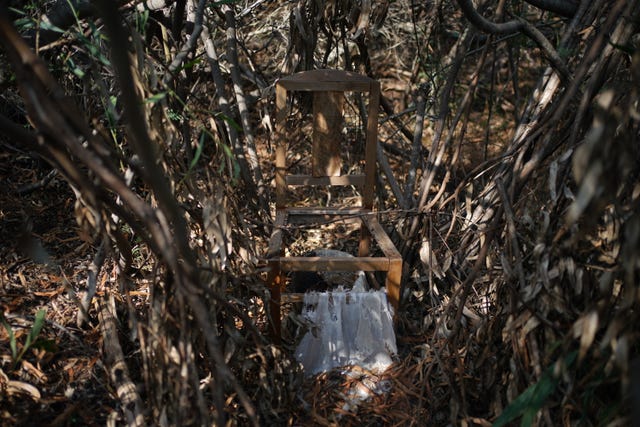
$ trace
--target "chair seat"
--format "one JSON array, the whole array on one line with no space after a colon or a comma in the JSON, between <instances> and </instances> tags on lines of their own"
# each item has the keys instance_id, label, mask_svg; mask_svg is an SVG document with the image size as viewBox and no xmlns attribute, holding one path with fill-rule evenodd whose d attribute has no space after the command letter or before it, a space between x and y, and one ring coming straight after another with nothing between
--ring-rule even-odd
<instances>
[{"instance_id":1,"label":"chair seat","mask_svg":"<svg viewBox=\"0 0 640 427\"><path fill-rule=\"evenodd\" d=\"M288 208L277 212L266 261L270 269L269 286L271 290L272 316L275 337L279 337L281 332L280 317L280 307L282 303L301 302L305 295L301 293L285 293L285 273L297 271L344 271L386 272L387 276L385 283L388 299L396 311L399 305L402 268L402 257L389 237L377 219L376 214L367 209L359 208L341 208L337 209L319 208ZM313 224L318 218L325 221L344 220L360 221L382 252L383 256L356 256L347 258L343 257L317 256L283 256L284 230L303 224Z\"/></svg>"}]
</instances>

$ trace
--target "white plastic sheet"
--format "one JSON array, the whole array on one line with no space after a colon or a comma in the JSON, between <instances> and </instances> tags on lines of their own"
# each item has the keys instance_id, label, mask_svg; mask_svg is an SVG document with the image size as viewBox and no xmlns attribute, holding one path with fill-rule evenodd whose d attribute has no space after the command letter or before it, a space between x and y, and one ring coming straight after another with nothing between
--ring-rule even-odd
<instances>
[{"instance_id":1,"label":"white plastic sheet","mask_svg":"<svg viewBox=\"0 0 640 427\"><path fill-rule=\"evenodd\" d=\"M393 327L393 313L388 303L385 291L365 291L357 279L353 291L339 289L329 292L310 292L305 295L303 314L313 325L303 338L296 350L295 356L303 365L306 375L312 375L345 365L357 365L375 372L383 372L392 362L392 355L397 354L396 339Z\"/></svg>"}]
</instances>

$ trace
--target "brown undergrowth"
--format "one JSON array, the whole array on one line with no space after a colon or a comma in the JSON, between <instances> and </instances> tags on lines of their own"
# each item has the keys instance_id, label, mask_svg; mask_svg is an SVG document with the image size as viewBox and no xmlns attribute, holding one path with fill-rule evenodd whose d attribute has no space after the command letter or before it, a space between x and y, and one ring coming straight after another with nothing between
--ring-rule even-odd
<instances>
[{"instance_id":1,"label":"brown undergrowth","mask_svg":"<svg viewBox=\"0 0 640 427\"><path fill-rule=\"evenodd\" d=\"M549 65L548 53L523 33L493 34L473 28L455 3L379 2L364 12L360 2L268 1L217 5L200 9L206 32L186 15L172 21L190 25L172 29L168 17L180 10L137 12L129 4L121 10L131 34L130 68L106 40L115 37L104 10L98 27L86 20L38 53L46 59L52 80L9 67L11 44L2 53L3 91L0 114L19 126L3 131L0 152L0 303L6 326L0 327L0 421L20 425L211 425L503 425L521 420L526 425L632 425L630 410L638 361L638 249L640 245L638 113L640 66L637 42L639 9L635 2L582 2L569 19L514 1L506 15L496 1L481 11L496 22L516 15L534 22L562 58L571 75ZM377 208L405 259L404 293L397 326L398 354L391 370L375 377L354 369L305 378L291 352L294 338L280 347L269 340L261 255L271 229L269 184L272 178L273 82L280 76L312 66L355 69L383 82ZM326 237L292 229L292 250L301 253L326 243ZM334 223L327 227L342 233L332 246L350 250L351 233ZM190 53L172 65L193 34L199 34ZM354 404L351 393L359 390L369 398ZM119 91L130 72L134 90ZM43 307L47 311L37 335L38 313ZM85 117L67 114L71 102ZM56 98L58 87L73 98ZM92 282L96 292L85 300Z\"/></svg>"}]
</instances>

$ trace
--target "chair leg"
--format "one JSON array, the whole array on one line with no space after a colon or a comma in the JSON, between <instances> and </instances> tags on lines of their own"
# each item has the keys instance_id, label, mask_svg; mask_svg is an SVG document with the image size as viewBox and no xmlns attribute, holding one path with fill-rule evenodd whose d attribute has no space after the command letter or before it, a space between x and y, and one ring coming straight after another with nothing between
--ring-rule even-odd
<instances>
[{"instance_id":1,"label":"chair leg","mask_svg":"<svg viewBox=\"0 0 640 427\"><path fill-rule=\"evenodd\" d=\"M358 252L358 257L365 257L369 256L370 252L371 242L371 233L368 227L364 223L360 229L360 236Z\"/></svg>"},{"instance_id":2,"label":"chair leg","mask_svg":"<svg viewBox=\"0 0 640 427\"><path fill-rule=\"evenodd\" d=\"M402 259L391 259L389 269L387 273L386 282L386 289L388 298L393 307L395 312L397 313L399 308L401 288L402 266Z\"/></svg>"},{"instance_id":3,"label":"chair leg","mask_svg":"<svg viewBox=\"0 0 640 427\"><path fill-rule=\"evenodd\" d=\"M270 311L270 334L273 340L278 344L280 343L281 339L281 295L284 276L280 268L279 262L275 261L271 261L269 264L269 271L267 277L267 284L270 291L269 309Z\"/></svg>"}]
</instances>

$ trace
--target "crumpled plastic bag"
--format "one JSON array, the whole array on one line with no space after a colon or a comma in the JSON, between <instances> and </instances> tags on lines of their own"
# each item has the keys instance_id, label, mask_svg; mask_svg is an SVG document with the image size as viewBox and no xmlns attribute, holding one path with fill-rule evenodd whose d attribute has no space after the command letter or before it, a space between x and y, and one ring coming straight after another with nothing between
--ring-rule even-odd
<instances>
[{"instance_id":1,"label":"crumpled plastic bag","mask_svg":"<svg viewBox=\"0 0 640 427\"><path fill-rule=\"evenodd\" d=\"M340 288L327 292L308 292L304 298L303 316L312 324L296 349L295 357L303 366L306 375L313 375L338 367L349 365L356 365L374 372L383 372L392 362L392 356L397 353L396 339L393 327L393 313L384 290L374 291L365 291L363 285L357 280L351 292Z\"/></svg>"}]
</instances>

